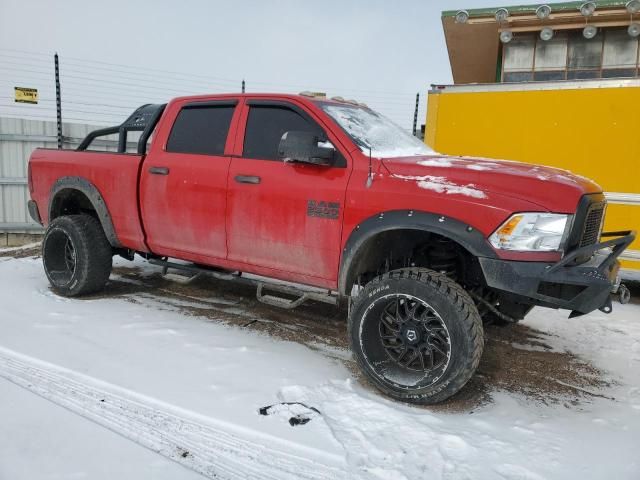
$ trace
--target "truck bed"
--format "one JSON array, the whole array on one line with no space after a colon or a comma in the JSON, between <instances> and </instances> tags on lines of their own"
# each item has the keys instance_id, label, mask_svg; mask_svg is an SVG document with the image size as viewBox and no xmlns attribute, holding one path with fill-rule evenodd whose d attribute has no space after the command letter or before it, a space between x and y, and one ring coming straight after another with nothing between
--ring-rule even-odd
<instances>
[{"instance_id":1,"label":"truck bed","mask_svg":"<svg viewBox=\"0 0 640 480\"><path fill-rule=\"evenodd\" d=\"M138 204L138 177L143 155L90 151L81 151L46 149L36 149L32 155L30 165L31 195L40 207L40 215L45 226L48 222L49 213L46 208L49 204L52 186L68 172L74 172L74 175L84 177L97 188L107 205L118 240L129 248L141 251L147 251L137 206Z\"/></svg>"}]
</instances>

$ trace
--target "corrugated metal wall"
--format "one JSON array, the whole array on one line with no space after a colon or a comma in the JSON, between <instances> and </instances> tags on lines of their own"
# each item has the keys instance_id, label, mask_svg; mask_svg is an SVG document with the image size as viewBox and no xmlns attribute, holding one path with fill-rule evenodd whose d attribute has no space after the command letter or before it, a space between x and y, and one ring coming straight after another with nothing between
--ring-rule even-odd
<instances>
[{"instance_id":1,"label":"corrugated metal wall","mask_svg":"<svg viewBox=\"0 0 640 480\"><path fill-rule=\"evenodd\" d=\"M55 122L9 118L0 118L0 232L11 232L36 233L42 230L41 226L31 221L26 206L29 196L27 184L27 164L31 152L37 147L57 148L57 130ZM75 148L88 133L100 127L83 124L63 123L63 148ZM113 151L117 150L117 144L115 136L95 141L92 149L108 150Z\"/></svg>"}]
</instances>

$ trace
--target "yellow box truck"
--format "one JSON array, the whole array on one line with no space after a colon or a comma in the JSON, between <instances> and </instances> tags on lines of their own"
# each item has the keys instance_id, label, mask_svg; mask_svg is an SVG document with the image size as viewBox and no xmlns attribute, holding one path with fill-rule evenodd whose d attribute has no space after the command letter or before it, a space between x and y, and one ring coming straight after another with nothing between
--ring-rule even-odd
<instances>
[{"instance_id":1,"label":"yellow box truck","mask_svg":"<svg viewBox=\"0 0 640 480\"><path fill-rule=\"evenodd\" d=\"M434 85L429 93L424 142L441 153L515 160L563 168L597 181L604 189L608 202L605 230L612 231L628 228L640 230L640 78L616 79L573 80L542 82L447 85ZM624 277L640 280L640 240L636 240L621 257Z\"/></svg>"}]
</instances>

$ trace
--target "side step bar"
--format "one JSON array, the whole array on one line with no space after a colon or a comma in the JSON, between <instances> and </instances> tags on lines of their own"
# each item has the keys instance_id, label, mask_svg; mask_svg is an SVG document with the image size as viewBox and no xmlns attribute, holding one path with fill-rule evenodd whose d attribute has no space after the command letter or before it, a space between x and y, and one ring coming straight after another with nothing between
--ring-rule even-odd
<instances>
[{"instance_id":1,"label":"side step bar","mask_svg":"<svg viewBox=\"0 0 640 480\"><path fill-rule=\"evenodd\" d=\"M286 309L293 309L310 300L336 305L338 304L338 297L329 293L321 293L302 290L298 288L290 286L274 283L266 284L262 282L256 282L257 286L256 299L265 304ZM299 298L289 299L284 297L271 295L262 293L265 288L270 291L292 296Z\"/></svg>"},{"instance_id":2,"label":"side step bar","mask_svg":"<svg viewBox=\"0 0 640 480\"><path fill-rule=\"evenodd\" d=\"M293 309L310 300L335 305L339 305L339 296L329 291L322 293L304 289L288 285L243 277L241 272L233 272L211 268L202 267L192 264L182 264L156 258L148 258L149 263L162 267L162 277L169 280L185 285L204 275L208 275L218 279L233 281L237 283L256 287L256 299L262 303L272 306L287 309ZM186 276L169 273L169 268L186 272L192 275ZM277 294L264 293L266 291ZM294 297L293 299L286 297Z\"/></svg>"},{"instance_id":3,"label":"side step bar","mask_svg":"<svg viewBox=\"0 0 640 480\"><path fill-rule=\"evenodd\" d=\"M168 273L168 266L164 266L161 274L163 279L172 281L178 283L182 285L187 285L199 278L204 274L202 272L192 273L189 277L181 274Z\"/></svg>"}]
</instances>

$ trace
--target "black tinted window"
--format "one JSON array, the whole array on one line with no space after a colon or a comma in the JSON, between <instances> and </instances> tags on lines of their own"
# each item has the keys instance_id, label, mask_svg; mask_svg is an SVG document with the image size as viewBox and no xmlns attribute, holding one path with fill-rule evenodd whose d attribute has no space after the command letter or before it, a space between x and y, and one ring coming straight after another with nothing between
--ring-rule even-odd
<instances>
[{"instance_id":1,"label":"black tinted window","mask_svg":"<svg viewBox=\"0 0 640 480\"><path fill-rule=\"evenodd\" d=\"M233 106L200 106L198 107L185 107L180 111L171 131L167 145L167 152L190 153L214 155L223 155L226 141L234 108Z\"/></svg>"},{"instance_id":2,"label":"black tinted window","mask_svg":"<svg viewBox=\"0 0 640 480\"><path fill-rule=\"evenodd\" d=\"M308 131L319 135L323 132L317 125L309 121L293 110L285 107L269 106L251 106L249 114L245 136L243 156L247 158L264 159L274 160L279 159L277 152L279 143L284 133L288 131Z\"/></svg>"}]
</instances>

